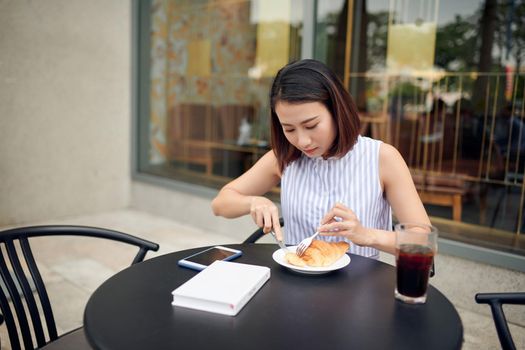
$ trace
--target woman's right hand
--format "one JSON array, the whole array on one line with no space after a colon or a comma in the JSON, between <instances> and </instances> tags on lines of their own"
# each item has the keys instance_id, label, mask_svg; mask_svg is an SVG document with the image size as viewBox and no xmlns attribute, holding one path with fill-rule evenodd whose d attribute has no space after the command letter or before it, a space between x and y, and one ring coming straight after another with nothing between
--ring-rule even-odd
<instances>
[{"instance_id":1,"label":"woman's right hand","mask_svg":"<svg viewBox=\"0 0 525 350\"><path fill-rule=\"evenodd\" d=\"M279 240L283 240L283 237L279 220L279 212L277 206L271 201L265 197L259 196L253 196L251 200L250 210L250 214L257 226L263 228L263 232L266 234L273 230Z\"/></svg>"}]
</instances>

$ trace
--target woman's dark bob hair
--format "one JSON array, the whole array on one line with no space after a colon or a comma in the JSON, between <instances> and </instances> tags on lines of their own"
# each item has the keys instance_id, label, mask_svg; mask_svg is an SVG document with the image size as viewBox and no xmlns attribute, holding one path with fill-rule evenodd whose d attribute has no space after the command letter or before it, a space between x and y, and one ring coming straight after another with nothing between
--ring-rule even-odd
<instances>
[{"instance_id":1,"label":"woman's dark bob hair","mask_svg":"<svg viewBox=\"0 0 525 350\"><path fill-rule=\"evenodd\" d=\"M270 92L271 122L271 145L278 161L281 173L287 165L301 156L301 151L290 144L286 138L275 110L276 104L281 101L293 104L298 104L312 102L320 102L328 109L336 125L336 136L334 142L327 153L323 155L325 159L329 157L341 157L351 150L359 135L360 123L355 102L338 77L325 65L317 60L305 59L288 64L279 70L273 82Z\"/></svg>"}]
</instances>

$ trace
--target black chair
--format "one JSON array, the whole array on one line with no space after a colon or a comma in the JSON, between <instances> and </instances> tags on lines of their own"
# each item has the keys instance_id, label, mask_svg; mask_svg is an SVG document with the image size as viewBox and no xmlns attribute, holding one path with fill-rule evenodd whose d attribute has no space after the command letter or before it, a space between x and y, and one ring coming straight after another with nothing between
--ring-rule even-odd
<instances>
[{"instance_id":1,"label":"black chair","mask_svg":"<svg viewBox=\"0 0 525 350\"><path fill-rule=\"evenodd\" d=\"M260 228L255 231L247 238L242 242L245 243L256 243L259 239L265 235L264 231L263 233L263 228ZM284 225L284 223L283 218L280 218L279 221L282 228Z\"/></svg>"},{"instance_id":2,"label":"black chair","mask_svg":"<svg viewBox=\"0 0 525 350\"><path fill-rule=\"evenodd\" d=\"M475 295L475 299L478 304L486 304L490 305L493 318L502 349L507 350L515 350L516 348L509 329L505 315L502 308L503 304L525 305L525 292L518 292L514 293L478 293Z\"/></svg>"},{"instance_id":3,"label":"black chair","mask_svg":"<svg viewBox=\"0 0 525 350\"><path fill-rule=\"evenodd\" d=\"M3 320L6 324L12 349L21 349L21 342L26 350L45 346L51 348L75 349L90 348L84 335L83 327L58 336L52 309L46 289L29 244L29 238L47 236L81 236L107 239L124 243L138 247L139 251L134 258L132 264L142 262L148 250L156 251L160 248L158 244L121 232L98 228L79 226L32 226L12 229L0 232L0 272L4 286L0 292L0 306ZM56 343L61 344L60 348L52 345ZM35 298L34 292L39 297ZM19 331L22 339L19 338Z\"/></svg>"}]
</instances>

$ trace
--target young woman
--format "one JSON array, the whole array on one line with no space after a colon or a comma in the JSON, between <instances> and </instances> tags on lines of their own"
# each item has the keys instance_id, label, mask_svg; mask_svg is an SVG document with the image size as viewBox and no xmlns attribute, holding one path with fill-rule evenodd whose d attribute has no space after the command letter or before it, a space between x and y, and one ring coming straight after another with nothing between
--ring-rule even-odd
<instances>
[{"instance_id":1,"label":"young woman","mask_svg":"<svg viewBox=\"0 0 525 350\"><path fill-rule=\"evenodd\" d=\"M295 244L319 230L322 238L330 241L345 240L351 243L349 252L370 257L377 258L380 250L395 254L395 236L392 232L392 208L399 221L431 224L415 188L408 167L397 150L388 144L359 135L360 123L355 104L352 98L336 75L321 62L307 59L288 64L277 73L270 92L272 150L267 153L243 175L224 186L212 203L214 214L230 218L250 214L257 225L264 228L264 232L274 230L278 238L284 237L279 222L279 214L277 206L263 195L280 182L282 215L286 226L286 244Z\"/></svg>"}]
</instances>

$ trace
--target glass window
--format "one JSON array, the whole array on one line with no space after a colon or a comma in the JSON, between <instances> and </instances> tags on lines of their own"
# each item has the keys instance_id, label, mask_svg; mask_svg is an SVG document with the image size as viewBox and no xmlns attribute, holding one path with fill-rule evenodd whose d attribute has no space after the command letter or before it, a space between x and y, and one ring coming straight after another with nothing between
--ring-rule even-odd
<instances>
[{"instance_id":1,"label":"glass window","mask_svg":"<svg viewBox=\"0 0 525 350\"><path fill-rule=\"evenodd\" d=\"M156 0L141 2L141 27L142 39L139 51L148 53L148 63L141 62L140 96L144 97L140 115L142 132L139 171L204 185L218 187L247 170L259 157L269 150L268 93L271 82L278 69L290 61L299 58L301 50L302 1L286 0L221 1Z\"/></svg>"},{"instance_id":2,"label":"glass window","mask_svg":"<svg viewBox=\"0 0 525 350\"><path fill-rule=\"evenodd\" d=\"M139 172L217 188L243 173L269 149L269 124L268 91L274 75L281 66L295 59L312 57L327 63L343 80L356 100L362 122L362 134L386 141L397 147L407 162L420 195L432 219L446 238L524 255L525 251L523 206L525 202L524 168L525 164L525 78L523 74L525 2L521 1L487 0L207 0L140 0L139 89Z\"/></svg>"},{"instance_id":3,"label":"glass window","mask_svg":"<svg viewBox=\"0 0 525 350\"><path fill-rule=\"evenodd\" d=\"M314 58L323 62L329 66L343 79L344 73L346 48L348 8L348 2L344 0L325 0L325 1L316 1L315 44Z\"/></svg>"},{"instance_id":4,"label":"glass window","mask_svg":"<svg viewBox=\"0 0 525 350\"><path fill-rule=\"evenodd\" d=\"M349 88L356 98L364 123L362 132L391 143L397 147L408 164L421 197L434 222L446 238L525 255L525 245L522 236L525 221L523 217L524 189L523 177L525 141L523 103L525 80L521 68L523 32L520 28L525 14L525 6L522 2L486 0L455 1L433 0L369 0L355 2L353 34L352 66Z\"/></svg>"}]
</instances>

